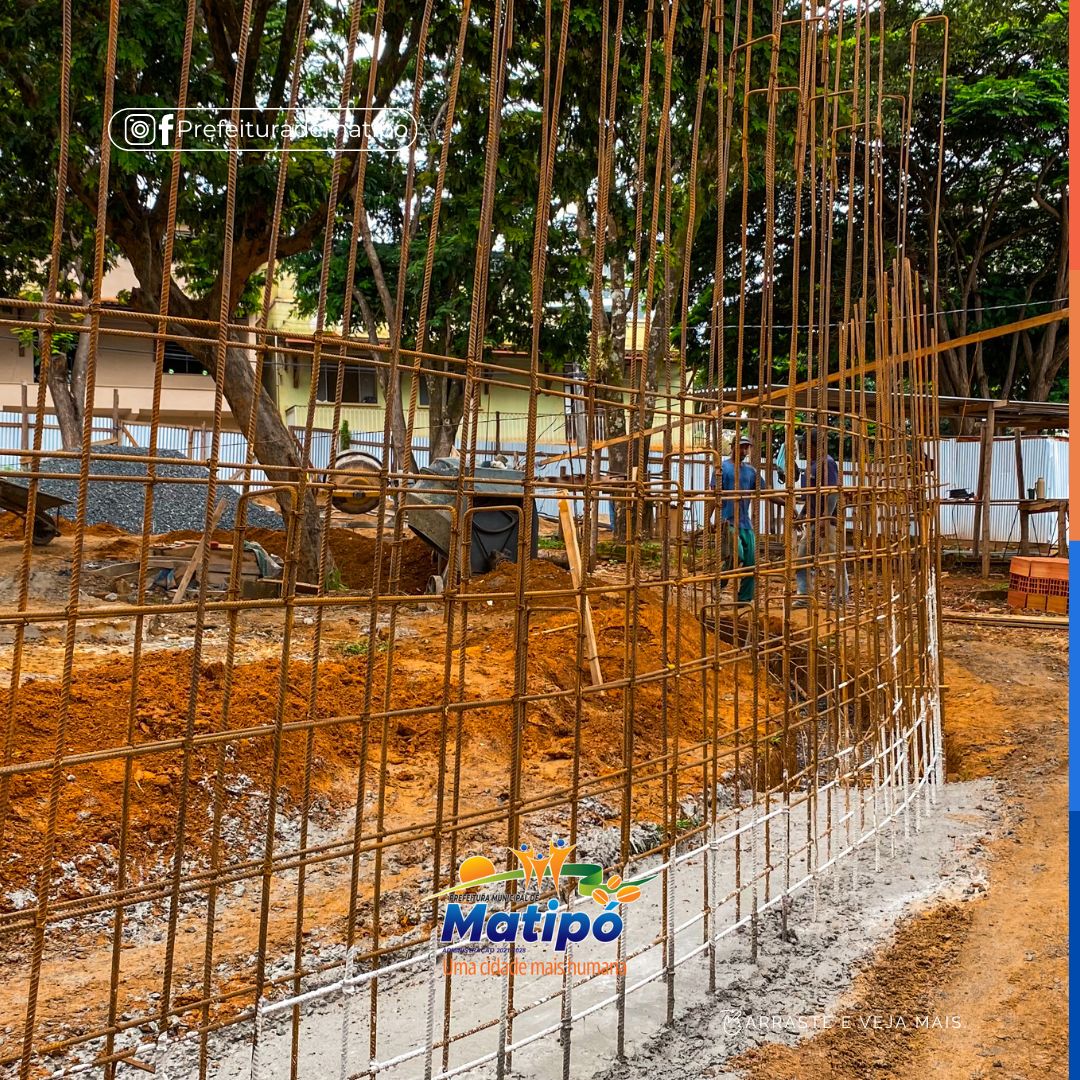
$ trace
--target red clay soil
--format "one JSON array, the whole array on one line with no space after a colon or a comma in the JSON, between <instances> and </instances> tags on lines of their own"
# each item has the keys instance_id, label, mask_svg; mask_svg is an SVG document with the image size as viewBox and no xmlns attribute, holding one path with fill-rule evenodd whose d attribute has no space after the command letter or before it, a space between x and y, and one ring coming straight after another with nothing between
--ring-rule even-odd
<instances>
[{"instance_id":1,"label":"red clay soil","mask_svg":"<svg viewBox=\"0 0 1080 1080\"><path fill-rule=\"evenodd\" d=\"M24 517L5 511L0 511L0 539L13 540L21 540L24 535ZM85 537L124 537L129 535L122 528L106 523L85 526L83 533ZM70 536L76 533L75 523L59 516L57 520L60 536Z\"/></svg>"},{"instance_id":2,"label":"red clay soil","mask_svg":"<svg viewBox=\"0 0 1080 1080\"><path fill-rule=\"evenodd\" d=\"M516 594L518 586L518 567L516 563L507 562L486 574L471 578L464 587L468 594L510 594L487 602L493 610L510 611L516 607ZM545 592L556 592L569 593L574 587L569 572L556 565L551 559L538 558L530 561L527 588L530 594ZM566 607L568 615L577 610L577 601L573 596L566 595L559 597L536 597L529 606L533 608L545 608Z\"/></svg>"},{"instance_id":3,"label":"red clay soil","mask_svg":"<svg viewBox=\"0 0 1080 1080\"><path fill-rule=\"evenodd\" d=\"M154 651L142 659L134 710L134 730L128 736L131 658L121 657L75 670L63 746L65 755L104 751L103 760L67 765L59 772L55 865L74 862L57 885L63 898L89 894L111 880L119 840L125 766L122 747L184 738L192 688L191 653ZM205 852L218 768L229 814L246 837L255 841L265 819L265 799L273 769L272 735L262 731L222 744L201 745L190 754L186 846L190 868ZM504 786L513 743L510 706L479 704L513 695L513 636L500 619L489 625L471 621L467 642L465 698L478 703L464 714L461 754L492 774L469 776L477 790ZM428 707L429 711L388 721L388 757L423 775L432 768L439 742L443 677L443 641L439 622L429 638L404 639L395 647L389 699L392 710ZM129 809L132 870L136 881L174 851L185 757L180 747L135 757ZM204 664L195 678L193 734L258 728L275 723L281 677L280 661L264 660L235 666L226 715L226 671L221 663ZM11 890L33 887L47 832L52 773L45 768L13 777L8 794L10 810L0 816L6 858L0 866L1 907L23 906L10 898ZM344 808L355 798L362 722L341 718L315 733L311 774L312 797L323 809ZM643 762L661 752L665 722L669 734L679 727L686 742L702 736L700 688L694 678L676 701L670 684L664 721L661 679L637 687L634 709L635 760ZM59 681L27 680L19 689L14 714L13 760L17 763L48 762L56 751L61 693ZM582 779L620 768L624 733L621 690L585 697L580 728ZM573 694L531 705L523 734L522 759L527 769L572 757L576 714ZM576 683L576 628L569 613L551 613L554 634L531 640L527 693L573 689ZM315 717L349 718L364 712L369 656L336 655L320 662ZM285 806L296 808L303 799L308 737L303 730L283 733L278 777ZM624 637L622 607L614 606L596 612L601 663L608 681L622 676ZM637 647L639 673L661 671L662 608L653 601L642 604ZM283 722L301 721L307 714L311 666L294 660L287 670ZM660 784L642 784L635 794L635 812L660 821ZM381 710L386 679L386 652L375 656L372 711ZM684 658L699 655L701 627L688 617L682 631ZM383 724L370 724L369 769L377 769ZM552 566L552 580L566 587L570 576ZM730 714L729 694L721 694L721 712ZM674 647L674 631L669 617L669 653ZM749 694L752 677L739 673ZM431 806L416 809L426 818Z\"/></svg>"}]
</instances>

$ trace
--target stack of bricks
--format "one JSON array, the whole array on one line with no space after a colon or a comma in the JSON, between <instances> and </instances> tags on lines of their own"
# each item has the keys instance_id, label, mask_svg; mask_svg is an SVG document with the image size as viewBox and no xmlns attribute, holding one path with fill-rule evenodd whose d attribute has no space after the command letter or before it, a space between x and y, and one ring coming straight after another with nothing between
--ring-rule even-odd
<instances>
[{"instance_id":1,"label":"stack of bricks","mask_svg":"<svg viewBox=\"0 0 1080 1080\"><path fill-rule=\"evenodd\" d=\"M1059 613L1068 613L1069 595L1069 563L1067 559L1039 557L1013 557L1010 566L1010 585L1008 593L1008 605L1015 609L1042 610Z\"/></svg>"}]
</instances>

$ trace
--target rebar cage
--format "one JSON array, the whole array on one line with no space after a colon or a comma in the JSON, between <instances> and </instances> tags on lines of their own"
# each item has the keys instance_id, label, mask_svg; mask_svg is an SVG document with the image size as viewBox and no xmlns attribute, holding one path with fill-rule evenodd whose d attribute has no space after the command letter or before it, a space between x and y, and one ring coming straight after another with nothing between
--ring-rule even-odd
<instances>
[{"instance_id":1,"label":"rebar cage","mask_svg":"<svg viewBox=\"0 0 1080 1080\"><path fill-rule=\"evenodd\" d=\"M603 4L602 66L573 77L599 80L601 107L590 215L603 223L613 198L635 200L637 228L625 366L611 374L612 262L603 228L589 245L591 333L578 371L541 349L552 201L558 171L570 4L545 3L530 346L509 359L485 339L493 205L507 195L498 174L500 123L515 107L499 77L516 63L513 5L497 0L481 9L453 7L462 38L480 18L491 41L489 125L467 347L453 356L426 348L427 291L439 242L438 210L403 241L400 260L425 259L425 299L410 323L400 290L383 334L357 336L348 293L341 322L329 323L325 273L311 332L289 332L288 354L311 368L308 405L291 447L270 451L258 391L283 345L268 321L277 269L271 249L261 312L245 323L223 298L217 320L185 316L169 286L175 213L162 222L160 299L151 313L101 303L111 147L103 134L94 295L85 305L61 300L57 250L43 300L6 299L3 327L41 335L42 371L27 438L7 476L28 489L26 516L4 544L13 578L0 603L8 679L0 799L5 1065L13 1075L125 1075L149 1066L167 1075L504 1077L513 1068L571 1076L585 1016L607 1025L612 1055L622 1055L637 1000L670 1022L691 968L713 987L730 945L788 933L794 897L827 881L853 888L933 806L942 777L933 467L922 448L936 430L932 328L919 275L905 261L911 96L889 94L884 8L863 3L758 14L702 9L689 204L672 206L671 96L676 5ZM602 871L599 900L538 877L540 891L506 882L508 910L555 897L561 912L603 911L627 881L646 880L620 903L625 932L614 943L574 942L557 970L549 947L512 942L483 976L469 970L470 950L439 935L464 859L478 856L505 872L556 840ZM154 411L143 447L94 440L95 362L109 333L148 345ZM168 343L212 346L213 410L186 474L163 448L164 350ZM335 508L345 372L362 364L379 378L381 427L352 437L377 458L364 489L378 504L359 530ZM460 383L463 417L438 507L447 540L429 553L413 532L420 482L432 478L421 378ZM82 446L49 448L48 369L58 326L89 340ZM689 256L699 167L715 171L715 280L723 283L698 317L688 311ZM155 497L199 497L204 519L182 550L187 572L161 575L164 540L154 535ZM138 493L143 527L126 538L95 524L95 497L108 486ZM613 178L623 97L642 111L636 183L624 191ZM53 548L34 547L35 502L61 480L76 494ZM475 569L475 517L495 510L516 521L515 546ZM646 19L643 86L619 82L622 20ZM520 440L492 439L487 396L511 387L522 404ZM436 192L453 151L459 48L429 175ZM112 2L102 86L61 91L98 92L111 112L120 6ZM334 171L362 192L366 149L337 144ZM224 262L233 259L238 177L231 166L224 194ZM380 27L383 4L355 9L348 49ZM762 202L726 203L754 170L765 170ZM317 411L317 379L328 362L338 378L332 407ZM420 169L416 147L400 157L410 210ZM327 224L341 222L349 189L342 179L327 198ZM799 85L778 84L780 50L798 54ZM357 225L348 244L350 278L368 255ZM278 236L289 150L281 151L273 234ZM253 538L282 565L250 571ZM177 153L162 205L176 203L182 157ZM103 592L100 573L112 560L128 568ZM791 157L777 162L781 132L795 132ZM884 237L884 202L895 208L896 237ZM410 100L418 111L424 68L416 64ZM704 362L688 360L695 317ZM744 437L753 484L736 466ZM63 5L64 46L71 50L71 6ZM726 213L741 219L741 233L724 237ZM541 418L563 415L556 441ZM47 584L44 556L63 563Z\"/></svg>"}]
</instances>

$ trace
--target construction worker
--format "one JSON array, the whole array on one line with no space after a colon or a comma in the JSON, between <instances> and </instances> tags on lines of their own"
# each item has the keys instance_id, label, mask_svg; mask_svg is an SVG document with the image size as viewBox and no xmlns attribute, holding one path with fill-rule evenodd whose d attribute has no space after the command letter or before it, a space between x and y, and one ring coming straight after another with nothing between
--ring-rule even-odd
<instances>
[{"instance_id":1,"label":"construction worker","mask_svg":"<svg viewBox=\"0 0 1080 1080\"><path fill-rule=\"evenodd\" d=\"M756 539L750 516L750 498L722 498L720 505L720 546L725 570L738 566L750 571L744 575L740 575L737 599L739 603L748 603L753 600L755 589ZM722 492L748 492L760 489L759 471L746 461L751 445L750 437L744 435L734 443L731 456L722 461L719 476L713 475L712 488L716 490L718 478ZM710 507L707 517L707 526L711 528L715 507Z\"/></svg>"},{"instance_id":2,"label":"construction worker","mask_svg":"<svg viewBox=\"0 0 1080 1080\"><path fill-rule=\"evenodd\" d=\"M789 467L786 454L786 447L782 437L774 459L774 465L781 485L786 484ZM795 484L799 483L801 471L794 454L789 468Z\"/></svg>"},{"instance_id":3,"label":"construction worker","mask_svg":"<svg viewBox=\"0 0 1080 1080\"><path fill-rule=\"evenodd\" d=\"M807 490L802 511L797 519L803 526L797 549L798 560L802 564L796 573L798 599L793 606L804 607L807 603L806 598L813 589L816 563L825 556L835 556L839 549L840 535L838 516L839 500L839 470L836 460L828 453L827 434L811 428L806 435L806 464L802 478L802 487ZM846 565L841 559L837 595L838 602L843 603L848 599L849 590Z\"/></svg>"}]
</instances>

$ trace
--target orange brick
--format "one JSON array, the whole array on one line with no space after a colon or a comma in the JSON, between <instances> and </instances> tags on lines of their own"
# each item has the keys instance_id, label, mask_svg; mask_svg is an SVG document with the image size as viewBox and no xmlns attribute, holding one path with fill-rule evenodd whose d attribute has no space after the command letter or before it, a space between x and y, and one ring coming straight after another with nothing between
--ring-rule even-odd
<instances>
[{"instance_id":1,"label":"orange brick","mask_svg":"<svg viewBox=\"0 0 1080 1080\"><path fill-rule=\"evenodd\" d=\"M1041 558L1030 558L1031 567L1029 572L1031 577L1041 579L1068 580L1068 560L1053 558Z\"/></svg>"}]
</instances>

